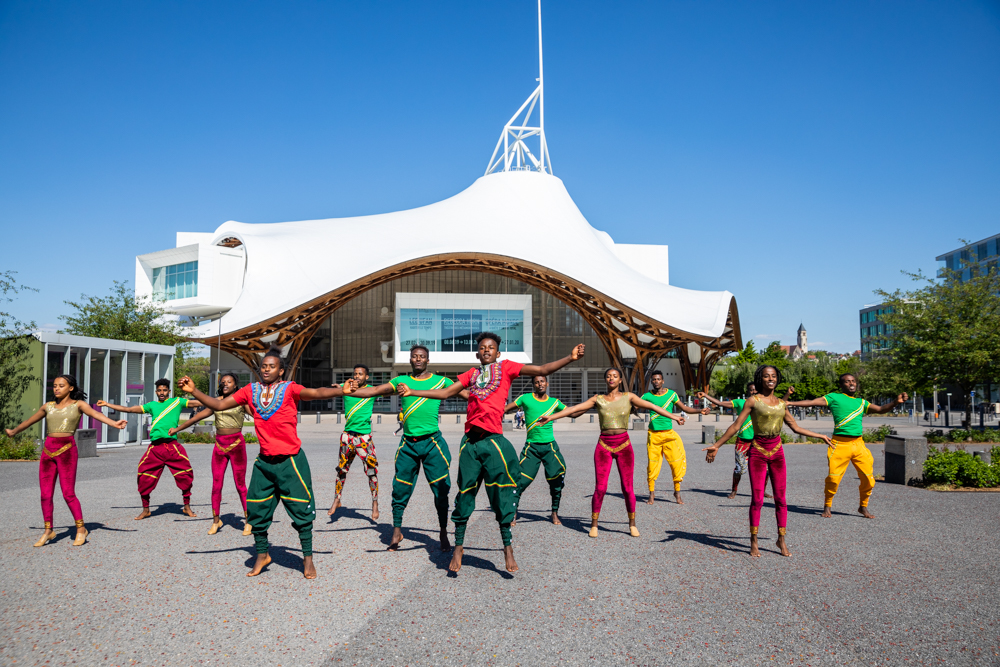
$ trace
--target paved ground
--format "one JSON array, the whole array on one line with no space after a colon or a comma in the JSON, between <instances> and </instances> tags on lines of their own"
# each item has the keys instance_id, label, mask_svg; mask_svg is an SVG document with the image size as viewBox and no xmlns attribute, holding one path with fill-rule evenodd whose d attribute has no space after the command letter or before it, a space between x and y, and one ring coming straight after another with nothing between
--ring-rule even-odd
<instances>
[{"instance_id":1,"label":"paved ground","mask_svg":"<svg viewBox=\"0 0 1000 667\"><path fill-rule=\"evenodd\" d=\"M348 508L330 522L322 511L316 525L316 557L320 578L310 583L301 578L299 545L281 509L273 531L275 562L264 576L251 580L243 575L252 558L251 540L239 532L236 491L227 481L224 510L233 520L219 535L208 537L209 445L189 445L196 470L194 520L177 514L179 495L168 478L152 496L161 508L144 523L131 520L140 508L133 475L141 450L129 447L80 462L78 491L93 538L85 547L72 548L71 516L57 494L56 519L61 538L40 550L30 547L40 532L36 464L0 463L3 536L0 540L0 664L239 664L243 665L358 664L635 664L1000 665L1000 566L997 562L1000 493L937 493L879 483L871 506L878 518L871 522L856 516L856 479L848 473L832 519L820 519L825 458L822 446L789 447L789 560L777 555L772 506L765 506L761 560L748 558L747 480L736 501L725 498L731 472L731 448L711 467L697 454L698 422L682 428L690 455L683 507L665 499L637 509L642 538L628 537L624 506L615 481L605 502L600 539L587 538L593 477L594 428L582 423L558 433L570 469L560 528L547 523L547 488L536 483L525 495L514 539L521 571L514 577L505 573L497 528L482 494L468 534L465 567L458 578L446 575L448 556L437 549L430 492L419 485L408 513L405 550L389 554L391 461L395 441L387 430L376 433L383 462L383 517L377 525L368 520L368 494L362 470L352 471L345 494ZM320 506L332 500L336 455L330 426L302 425ZM645 452L637 450L636 489L645 490ZM451 424L444 433L455 451L459 436ZM875 448L877 473L882 466L881 448Z\"/></svg>"}]
</instances>

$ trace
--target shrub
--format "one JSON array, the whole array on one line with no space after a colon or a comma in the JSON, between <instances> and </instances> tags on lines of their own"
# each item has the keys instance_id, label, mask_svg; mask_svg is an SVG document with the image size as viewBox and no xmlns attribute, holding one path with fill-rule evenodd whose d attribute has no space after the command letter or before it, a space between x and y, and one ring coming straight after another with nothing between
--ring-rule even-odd
<instances>
[{"instance_id":1,"label":"shrub","mask_svg":"<svg viewBox=\"0 0 1000 667\"><path fill-rule=\"evenodd\" d=\"M892 434L894 429L889 425L884 424L873 428L865 429L863 430L862 438L865 443L873 443L884 442L886 437Z\"/></svg>"},{"instance_id":2,"label":"shrub","mask_svg":"<svg viewBox=\"0 0 1000 667\"><path fill-rule=\"evenodd\" d=\"M965 451L952 452L931 447L923 468L925 483L977 488L988 488L1000 486L1000 447L991 448L991 466Z\"/></svg>"},{"instance_id":3,"label":"shrub","mask_svg":"<svg viewBox=\"0 0 1000 667\"><path fill-rule=\"evenodd\" d=\"M215 437L213 433L193 433L182 431L174 435L181 443L201 443L210 444L215 442ZM255 434L244 434L244 438L247 443L259 443Z\"/></svg>"},{"instance_id":4,"label":"shrub","mask_svg":"<svg viewBox=\"0 0 1000 667\"><path fill-rule=\"evenodd\" d=\"M39 457L39 452L35 439L22 435L12 438L0 432L0 460L37 460Z\"/></svg>"}]
</instances>

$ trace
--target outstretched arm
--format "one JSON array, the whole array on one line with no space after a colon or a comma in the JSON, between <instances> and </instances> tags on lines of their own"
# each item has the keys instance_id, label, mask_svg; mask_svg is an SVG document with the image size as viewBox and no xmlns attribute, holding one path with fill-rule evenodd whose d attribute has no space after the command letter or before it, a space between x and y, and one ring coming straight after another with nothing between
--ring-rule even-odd
<instances>
[{"instance_id":1,"label":"outstretched arm","mask_svg":"<svg viewBox=\"0 0 1000 667\"><path fill-rule=\"evenodd\" d=\"M386 383L378 386L372 386L356 389L349 394L352 396L358 398L366 398L378 396L390 395L396 392L396 388L390 383Z\"/></svg>"},{"instance_id":2,"label":"outstretched arm","mask_svg":"<svg viewBox=\"0 0 1000 667\"><path fill-rule=\"evenodd\" d=\"M44 407L42 407L30 417L19 424L19 425L12 429L5 429L6 434L10 437L13 437L22 431L44 418L46 413Z\"/></svg>"},{"instance_id":3,"label":"outstretched arm","mask_svg":"<svg viewBox=\"0 0 1000 667\"><path fill-rule=\"evenodd\" d=\"M675 420L680 424L685 423L685 418L681 415L666 411L665 409L650 402L642 399L634 394L630 393L631 404L635 407L649 410L669 419Z\"/></svg>"},{"instance_id":4,"label":"outstretched arm","mask_svg":"<svg viewBox=\"0 0 1000 667\"><path fill-rule=\"evenodd\" d=\"M705 399L714 405L724 408L734 408L733 403L729 401L720 401L712 397L704 392L700 391L695 394L698 399Z\"/></svg>"},{"instance_id":5,"label":"outstretched arm","mask_svg":"<svg viewBox=\"0 0 1000 667\"><path fill-rule=\"evenodd\" d=\"M182 391L194 395L201 405L203 405L213 411L217 412L233 408L238 405L232 395L221 398L213 397L206 395L198 389L190 377L184 376L178 382L178 388Z\"/></svg>"},{"instance_id":6,"label":"outstretched arm","mask_svg":"<svg viewBox=\"0 0 1000 667\"><path fill-rule=\"evenodd\" d=\"M901 405L909 398L907 393L905 392L897 396L898 397L893 401L881 406L879 406L873 403L869 405L868 412L876 414L884 414Z\"/></svg>"},{"instance_id":7,"label":"outstretched arm","mask_svg":"<svg viewBox=\"0 0 1000 667\"><path fill-rule=\"evenodd\" d=\"M573 349L570 355L559 360L541 365L524 365L520 371L520 375L529 376L548 376L562 368L568 364L583 358L585 351L585 344L578 344Z\"/></svg>"},{"instance_id":8,"label":"outstretched arm","mask_svg":"<svg viewBox=\"0 0 1000 667\"><path fill-rule=\"evenodd\" d=\"M787 406L792 407L827 407L827 403L824 397L820 397L814 399L798 401L790 401L786 403Z\"/></svg>"},{"instance_id":9,"label":"outstretched arm","mask_svg":"<svg viewBox=\"0 0 1000 667\"><path fill-rule=\"evenodd\" d=\"M573 417L595 407L594 397L584 402L573 406L568 407L549 416L542 416L535 422L539 425L565 417Z\"/></svg>"},{"instance_id":10,"label":"outstretched arm","mask_svg":"<svg viewBox=\"0 0 1000 667\"><path fill-rule=\"evenodd\" d=\"M441 400L453 397L462 393L465 389L460 382L456 382L442 389L428 390L414 390L410 388L404 383L400 383L397 388L398 393L402 396L413 396ZM467 399L468 395L466 392L465 396Z\"/></svg>"},{"instance_id":11,"label":"outstretched arm","mask_svg":"<svg viewBox=\"0 0 1000 667\"><path fill-rule=\"evenodd\" d=\"M120 429L126 428L128 423L126 419L118 420L114 420L100 412L95 410L83 400L78 400L77 403L78 408L86 415L112 427Z\"/></svg>"},{"instance_id":12,"label":"outstretched arm","mask_svg":"<svg viewBox=\"0 0 1000 667\"><path fill-rule=\"evenodd\" d=\"M706 451L706 461L710 463L713 462L720 447L724 444L737 433L739 428L749 416L756 399L750 397L746 401L739 415L726 430L720 438L711 446L703 449L702 451Z\"/></svg>"},{"instance_id":13,"label":"outstretched arm","mask_svg":"<svg viewBox=\"0 0 1000 667\"><path fill-rule=\"evenodd\" d=\"M674 404L683 412L690 414L701 414L706 415L710 412L708 407L702 408L689 407L681 401L677 400Z\"/></svg>"},{"instance_id":14,"label":"outstretched arm","mask_svg":"<svg viewBox=\"0 0 1000 667\"><path fill-rule=\"evenodd\" d=\"M141 405L128 407L108 403L102 399L97 401L98 407L106 407L114 411L125 413L144 414L144 411Z\"/></svg>"},{"instance_id":15,"label":"outstretched arm","mask_svg":"<svg viewBox=\"0 0 1000 667\"><path fill-rule=\"evenodd\" d=\"M506 405L504 409L504 414L514 411L519 407L517 403L515 402L511 402Z\"/></svg>"},{"instance_id":16,"label":"outstretched arm","mask_svg":"<svg viewBox=\"0 0 1000 667\"><path fill-rule=\"evenodd\" d=\"M196 414L182 424L174 428L168 429L168 434L172 436L178 432L186 429L204 419L215 413L211 410L206 408Z\"/></svg>"},{"instance_id":17,"label":"outstretched arm","mask_svg":"<svg viewBox=\"0 0 1000 667\"><path fill-rule=\"evenodd\" d=\"M341 397L352 392L345 391L344 387L337 385L329 387L315 388L304 388L301 390L300 397L303 400L323 400L331 398Z\"/></svg>"},{"instance_id":18,"label":"outstretched arm","mask_svg":"<svg viewBox=\"0 0 1000 667\"><path fill-rule=\"evenodd\" d=\"M829 436L817 433L803 428L798 425L791 413L786 410L784 418L784 421L792 431L800 435L819 439L823 441L829 446L834 446Z\"/></svg>"}]
</instances>

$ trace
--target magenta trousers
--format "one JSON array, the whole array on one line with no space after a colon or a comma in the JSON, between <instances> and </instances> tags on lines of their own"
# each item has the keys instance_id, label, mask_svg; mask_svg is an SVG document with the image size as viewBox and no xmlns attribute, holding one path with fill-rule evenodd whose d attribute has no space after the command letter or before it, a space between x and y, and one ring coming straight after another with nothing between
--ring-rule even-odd
<instances>
[{"instance_id":1,"label":"magenta trousers","mask_svg":"<svg viewBox=\"0 0 1000 667\"><path fill-rule=\"evenodd\" d=\"M627 432L616 435L602 435L596 445L594 456L596 483L592 501L592 513L600 513L603 501L607 491L611 469L613 461L617 466L628 513L635 513L636 501L633 487L634 469L634 453Z\"/></svg>"},{"instance_id":2,"label":"magenta trousers","mask_svg":"<svg viewBox=\"0 0 1000 667\"><path fill-rule=\"evenodd\" d=\"M53 520L53 499L55 484L58 476L63 497L75 521L83 521L82 509L75 493L75 486L78 458L78 451L73 436L63 437L48 436L44 443L39 463L39 481L41 496L41 504L44 521L51 524ZM52 455L67 446L66 450L56 456Z\"/></svg>"},{"instance_id":3,"label":"magenta trousers","mask_svg":"<svg viewBox=\"0 0 1000 667\"><path fill-rule=\"evenodd\" d=\"M246 444L242 433L227 435L216 435L216 444L214 448L211 462L212 476L213 481L211 495L212 510L215 516L220 516L222 492L226 469L231 461L233 478L245 515L247 508L246 502L247 494L246 477L247 461Z\"/></svg>"},{"instance_id":4,"label":"magenta trousers","mask_svg":"<svg viewBox=\"0 0 1000 667\"><path fill-rule=\"evenodd\" d=\"M787 524L786 479L786 470L784 452L778 435L770 438L756 437L747 452L747 457L752 494L749 516L751 527L759 527L761 512L763 506L766 481L770 478L773 492L777 524L778 528L785 528ZM766 451L770 456L760 451L758 447Z\"/></svg>"}]
</instances>

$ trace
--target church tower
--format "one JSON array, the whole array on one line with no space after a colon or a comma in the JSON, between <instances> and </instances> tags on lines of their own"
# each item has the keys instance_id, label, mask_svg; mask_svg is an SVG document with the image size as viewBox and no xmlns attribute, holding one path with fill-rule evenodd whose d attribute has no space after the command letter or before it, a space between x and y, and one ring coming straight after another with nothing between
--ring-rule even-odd
<instances>
[{"instance_id":1,"label":"church tower","mask_svg":"<svg viewBox=\"0 0 1000 667\"><path fill-rule=\"evenodd\" d=\"M808 352L807 337L807 333L802 323L801 322L797 332L797 347L800 353L804 355Z\"/></svg>"}]
</instances>

